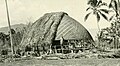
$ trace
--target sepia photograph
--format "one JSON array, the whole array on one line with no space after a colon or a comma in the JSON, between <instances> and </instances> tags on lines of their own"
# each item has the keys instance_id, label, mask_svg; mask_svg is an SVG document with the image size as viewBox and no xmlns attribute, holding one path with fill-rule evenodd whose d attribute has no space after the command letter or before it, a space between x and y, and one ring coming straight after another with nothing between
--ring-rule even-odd
<instances>
[{"instance_id":1,"label":"sepia photograph","mask_svg":"<svg viewBox=\"0 0 120 66\"><path fill-rule=\"evenodd\" d=\"M0 66L120 66L120 0L0 0Z\"/></svg>"}]
</instances>

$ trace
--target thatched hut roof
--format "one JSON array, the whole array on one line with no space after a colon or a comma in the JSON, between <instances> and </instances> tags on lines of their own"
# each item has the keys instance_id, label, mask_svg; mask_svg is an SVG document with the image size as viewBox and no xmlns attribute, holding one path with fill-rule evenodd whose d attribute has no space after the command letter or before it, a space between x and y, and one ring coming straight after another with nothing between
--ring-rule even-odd
<instances>
[{"instance_id":1,"label":"thatched hut roof","mask_svg":"<svg viewBox=\"0 0 120 66\"><path fill-rule=\"evenodd\" d=\"M21 43L23 44L21 45L25 45L29 43L31 44L36 43L42 44L40 43L46 43L51 44L53 40L59 40L61 36L62 37L65 39L86 39L93 40L89 32L78 22L72 18L66 13L62 12L55 12L51 13L48 13L46 14L31 25L27 30L26 35L25 33L23 39Z\"/></svg>"},{"instance_id":2,"label":"thatched hut roof","mask_svg":"<svg viewBox=\"0 0 120 66\"><path fill-rule=\"evenodd\" d=\"M54 39L59 40L61 36L62 37L65 39L88 39L92 40L92 38L90 34L84 26L83 26L77 21L72 18L66 14L67 15L64 15L63 19L62 19L60 24L57 30L56 38Z\"/></svg>"}]
</instances>

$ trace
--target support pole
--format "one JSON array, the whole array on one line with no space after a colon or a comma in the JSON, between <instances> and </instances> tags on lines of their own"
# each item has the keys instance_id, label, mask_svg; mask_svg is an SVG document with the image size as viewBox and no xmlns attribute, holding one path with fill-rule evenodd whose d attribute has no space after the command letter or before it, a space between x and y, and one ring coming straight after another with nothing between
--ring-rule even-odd
<instances>
[{"instance_id":1,"label":"support pole","mask_svg":"<svg viewBox=\"0 0 120 66\"><path fill-rule=\"evenodd\" d=\"M10 38L11 48L11 53L13 56L13 43L11 30L10 20L9 13L7 0L5 0L6 7L7 15L8 22L10 34Z\"/></svg>"},{"instance_id":2,"label":"support pole","mask_svg":"<svg viewBox=\"0 0 120 66\"><path fill-rule=\"evenodd\" d=\"M57 52L56 45L55 47L54 45L55 51L55 55Z\"/></svg>"}]
</instances>

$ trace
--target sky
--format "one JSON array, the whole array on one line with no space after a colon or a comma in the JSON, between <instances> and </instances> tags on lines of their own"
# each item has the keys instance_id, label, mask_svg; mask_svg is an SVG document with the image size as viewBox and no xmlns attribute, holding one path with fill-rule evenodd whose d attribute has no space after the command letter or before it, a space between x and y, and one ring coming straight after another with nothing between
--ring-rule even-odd
<instances>
[{"instance_id":1,"label":"sky","mask_svg":"<svg viewBox=\"0 0 120 66\"><path fill-rule=\"evenodd\" d=\"M62 11L68 13L69 17L70 16L82 24L85 28L89 30L92 29L97 29L97 21L95 16L91 15L90 16L86 22L84 22L84 18L87 13L86 10L87 6L88 8L87 1L89 0L8 0L8 2L10 17L11 25L16 24L21 24L19 23L27 24L29 22L33 22L41 17L46 13L54 12L58 12ZM8 26L6 15L5 0L0 0L0 27ZM110 23L102 18L99 23L100 27L101 28L102 28L106 27L110 25ZM104 0L105 2L109 2L109 0Z\"/></svg>"}]
</instances>

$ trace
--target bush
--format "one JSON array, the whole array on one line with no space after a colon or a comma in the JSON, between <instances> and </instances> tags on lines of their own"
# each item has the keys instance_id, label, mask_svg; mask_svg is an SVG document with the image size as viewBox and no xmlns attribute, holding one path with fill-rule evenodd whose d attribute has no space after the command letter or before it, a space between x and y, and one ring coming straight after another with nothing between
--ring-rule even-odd
<instances>
[{"instance_id":1,"label":"bush","mask_svg":"<svg viewBox=\"0 0 120 66\"><path fill-rule=\"evenodd\" d=\"M120 50L119 50L115 52L116 53L112 55L116 58L120 58Z\"/></svg>"}]
</instances>

